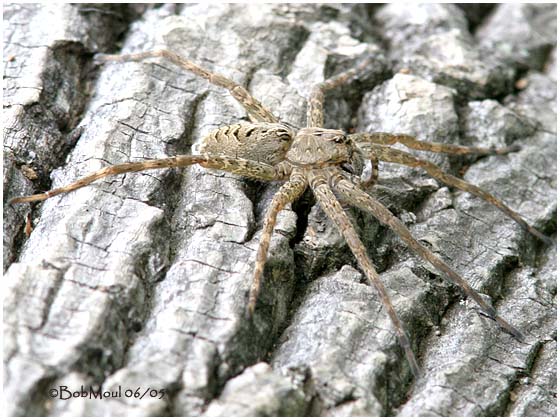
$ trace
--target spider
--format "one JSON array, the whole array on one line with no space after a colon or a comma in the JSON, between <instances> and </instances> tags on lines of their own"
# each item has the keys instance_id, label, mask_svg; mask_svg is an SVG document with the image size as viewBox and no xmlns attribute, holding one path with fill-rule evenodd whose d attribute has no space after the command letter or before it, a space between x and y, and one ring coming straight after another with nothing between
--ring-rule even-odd
<instances>
[{"instance_id":1,"label":"spider","mask_svg":"<svg viewBox=\"0 0 560 420\"><path fill-rule=\"evenodd\" d=\"M370 213L393 231L415 252L477 303L486 315L497 322L499 326L518 340L523 341L523 334L497 314L494 308L445 262L414 238L405 225L376 199L363 191L363 187L373 184L377 178L377 167L379 160L423 169L432 177L448 185L470 193L492 204L532 234L549 245L552 240L532 227L517 213L491 194L459 178L444 172L436 165L390 146L398 143L410 149L460 155L467 154L481 155L504 154L520 150L514 146L499 149L426 142L405 134L373 133L347 134L339 130L323 128L323 101L326 92L348 82L365 70L370 62L367 58L359 65L314 86L307 103L307 127L295 128L279 120L243 87L220 75L212 73L168 50L159 50L133 54L96 56L97 63L136 61L153 58L162 58L227 90L247 111L250 121L218 128L204 138L198 154L117 164L92 173L68 185L39 194L10 199L10 204L39 201L84 187L99 179L113 175L146 170L188 166L198 164L206 168L217 169L263 181L286 181L275 194L266 213L247 304L247 315L251 317L255 310L268 251L278 212L299 198L309 186L321 207L343 236L370 284L376 289L396 331L399 341L414 375L420 375L419 366L401 322L365 248L335 193L346 202ZM354 167L365 161L371 161L373 170L369 179L362 180L354 174Z\"/></svg>"}]
</instances>

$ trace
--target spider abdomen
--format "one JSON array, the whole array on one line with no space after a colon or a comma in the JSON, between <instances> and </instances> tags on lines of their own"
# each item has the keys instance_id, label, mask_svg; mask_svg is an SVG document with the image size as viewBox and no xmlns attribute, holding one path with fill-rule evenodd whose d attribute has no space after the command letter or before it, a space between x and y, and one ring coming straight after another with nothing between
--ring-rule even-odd
<instances>
[{"instance_id":1,"label":"spider abdomen","mask_svg":"<svg viewBox=\"0 0 560 420\"><path fill-rule=\"evenodd\" d=\"M236 158L240 158L275 165L284 160L286 154L292 143L294 136L293 132L287 125L276 123L239 123L218 128L207 135L203 140L199 149L200 154L208 154L221 155Z\"/></svg>"}]
</instances>

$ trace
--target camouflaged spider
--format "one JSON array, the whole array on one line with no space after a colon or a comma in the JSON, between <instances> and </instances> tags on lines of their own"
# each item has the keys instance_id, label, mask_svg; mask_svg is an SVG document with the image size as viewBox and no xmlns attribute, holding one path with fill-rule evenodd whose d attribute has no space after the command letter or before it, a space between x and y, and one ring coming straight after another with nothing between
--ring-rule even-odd
<instances>
[{"instance_id":1,"label":"camouflaged spider","mask_svg":"<svg viewBox=\"0 0 560 420\"><path fill-rule=\"evenodd\" d=\"M518 330L496 314L495 310L460 276L442 260L414 238L404 224L377 200L361 190L360 179L345 168L365 159L371 161L373 166L372 176L366 183L376 182L378 161L391 162L424 169L429 175L450 186L466 191L491 203L536 237L549 244L551 240L525 222L521 216L489 193L452 175L445 173L435 165L389 146L398 142L411 149L452 154L475 154L480 155L503 154L518 150L515 146L501 149L471 147L425 142L404 134L372 133L346 134L342 131L323 128L323 101L325 92L347 82L369 66L366 59L361 65L314 86L307 106L307 127L296 130L281 122L243 87L220 75L214 74L166 49L126 55L98 55L98 63L136 61L151 58L163 58L206 79L211 83L228 89L232 96L246 109L251 122L224 126L212 132L203 140L199 155L180 155L174 157L113 165L86 176L71 184L40 194L14 198L9 203L18 203L38 201L75 190L107 176L153 169L180 167L197 164L207 168L219 169L251 178L266 181L286 180L274 196L266 214L259 245L247 310L251 316L255 309L268 250L277 216L280 211L299 197L310 186L320 205L342 234L370 283L375 287L394 326L413 373L418 376L419 368L406 334L384 287L364 246L334 192L347 202L373 214L381 223L389 227L416 253L435 267L443 276L457 285L480 306L481 310L519 341L524 337Z\"/></svg>"}]
</instances>

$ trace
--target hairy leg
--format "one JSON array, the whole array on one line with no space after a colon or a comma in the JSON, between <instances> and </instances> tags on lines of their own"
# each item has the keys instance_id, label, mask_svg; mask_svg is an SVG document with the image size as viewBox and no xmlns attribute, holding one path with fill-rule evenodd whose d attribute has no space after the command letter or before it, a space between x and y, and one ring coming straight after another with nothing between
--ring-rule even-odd
<instances>
[{"instance_id":1,"label":"hairy leg","mask_svg":"<svg viewBox=\"0 0 560 420\"><path fill-rule=\"evenodd\" d=\"M549 245L553 243L551 239L529 225L522 217L522 216L510 208L503 202L486 191L478 187L452 175L446 173L433 163L420 159L406 152L381 145L371 144L370 148L372 155L384 161L401 164L413 167L419 167L423 169L432 177L448 185L470 193L488 202L496 207L530 233Z\"/></svg>"},{"instance_id":2,"label":"hairy leg","mask_svg":"<svg viewBox=\"0 0 560 420\"><path fill-rule=\"evenodd\" d=\"M388 146L398 143L402 144L411 149L459 155L471 154L476 155L500 155L521 150L518 146L511 146L503 148L495 148L475 147L420 141L411 136L403 134L394 134L378 132L379 133L358 133L347 136L357 143L373 143Z\"/></svg>"},{"instance_id":3,"label":"hairy leg","mask_svg":"<svg viewBox=\"0 0 560 420\"><path fill-rule=\"evenodd\" d=\"M21 197L12 198L8 204L42 201L54 196L70 192L88 185L97 180L113 175L146 170L179 167L185 167L194 164L199 164L203 167L222 170L236 174L260 180L279 180L284 179L288 176L291 169L284 164L273 166L266 164L249 160L237 158L229 158L221 156L201 155L179 155L173 157L112 165L92 173L68 185L48 191L44 193Z\"/></svg>"},{"instance_id":4,"label":"hairy leg","mask_svg":"<svg viewBox=\"0 0 560 420\"><path fill-rule=\"evenodd\" d=\"M391 302L386 290L377 273L367 253L366 249L352 225L350 220L328 185L326 177L323 172L315 171L311 171L308 179L312 189L324 211L335 224L345 239L371 285L375 287L380 297L381 301L391 320L396 330L401 345L404 351L413 373L417 378L421 372L411 348L410 343L396 312Z\"/></svg>"},{"instance_id":5,"label":"hairy leg","mask_svg":"<svg viewBox=\"0 0 560 420\"><path fill-rule=\"evenodd\" d=\"M487 315L493 319L505 330L520 341L523 340L523 335L515 328L502 318L497 315L495 309L486 303L482 297L459 275L442 260L425 247L415 239L403 223L379 202L348 181L339 171L332 171L330 180L337 192L341 194L346 201L362 209L371 213L383 224L387 226L392 230L416 253L431 264L447 278L457 285L470 297L476 302Z\"/></svg>"},{"instance_id":6,"label":"hairy leg","mask_svg":"<svg viewBox=\"0 0 560 420\"><path fill-rule=\"evenodd\" d=\"M322 82L315 84L312 89L308 102L307 113L307 127L323 127L324 123L323 103L325 94L328 90L333 89L346 83L367 67L371 63L371 59L366 59L356 67L348 70L338 75L332 77Z\"/></svg>"},{"instance_id":7,"label":"hairy leg","mask_svg":"<svg viewBox=\"0 0 560 420\"><path fill-rule=\"evenodd\" d=\"M307 186L307 181L302 172L297 169L293 171L289 181L284 184L274 196L270 205L267 210L264 223L263 230L259 244L254 272L252 285L250 290L249 301L247 308L248 317L253 315L255 309L269 246L278 213L288 204L297 199L305 190Z\"/></svg>"},{"instance_id":8,"label":"hairy leg","mask_svg":"<svg viewBox=\"0 0 560 420\"><path fill-rule=\"evenodd\" d=\"M113 55L99 54L94 57L97 63L115 62L140 61L149 58L164 58L180 67L197 75L207 80L213 84L227 89L230 93L246 110L250 118L254 122L266 122L275 123L279 121L273 114L249 93L246 89L227 78L218 74L212 73L204 69L190 61L183 58L177 54L168 50L155 50L133 54Z\"/></svg>"}]
</instances>

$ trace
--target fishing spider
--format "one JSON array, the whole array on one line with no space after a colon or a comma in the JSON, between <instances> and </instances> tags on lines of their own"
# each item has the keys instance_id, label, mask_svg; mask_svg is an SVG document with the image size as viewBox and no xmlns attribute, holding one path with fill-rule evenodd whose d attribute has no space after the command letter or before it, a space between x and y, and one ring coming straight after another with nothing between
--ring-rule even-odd
<instances>
[{"instance_id":1,"label":"fishing spider","mask_svg":"<svg viewBox=\"0 0 560 420\"><path fill-rule=\"evenodd\" d=\"M136 61L152 58L163 58L227 90L246 109L251 122L225 126L211 132L203 141L198 155L180 155L168 158L116 164L90 174L68 185L39 194L11 199L10 204L38 201L75 190L107 176L153 169L180 167L197 164L207 168L217 169L264 181L286 181L274 196L267 211L258 249L247 309L248 315L252 315L256 305L268 249L278 213L295 200L310 186L321 207L342 234L371 285L375 287L392 322L414 375L419 375L419 368L406 334L386 291L362 242L334 192L346 202L373 214L381 223L389 227L414 251L460 288L479 305L482 311L518 340L523 340L523 335L505 320L459 275L442 260L414 238L404 224L377 200L364 192L361 184L376 182L378 161L391 162L424 169L430 176L448 185L468 192L492 204L536 237L549 244L551 240L525 222L521 216L491 194L463 180L444 172L436 165L389 146L399 143L411 149L460 155L464 154L487 155L508 153L519 149L513 146L500 149L443 144L420 141L405 134L373 133L346 134L342 131L323 128L323 99L327 91L346 83L368 66L368 59L357 67L315 85L312 89L307 108L307 127L295 129L279 120L243 87L220 75L212 73L168 50L160 50L124 55L97 55L98 63ZM353 165L370 160L374 169L370 179L362 182L353 172Z\"/></svg>"}]
</instances>

